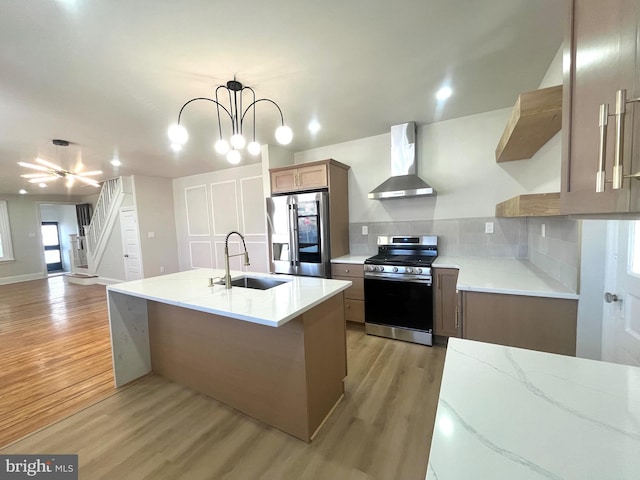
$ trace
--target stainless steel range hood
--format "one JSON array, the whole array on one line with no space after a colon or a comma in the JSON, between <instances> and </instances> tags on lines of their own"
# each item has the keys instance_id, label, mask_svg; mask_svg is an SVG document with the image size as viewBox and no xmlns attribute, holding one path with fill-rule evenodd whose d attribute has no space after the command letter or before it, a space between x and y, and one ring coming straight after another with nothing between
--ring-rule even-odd
<instances>
[{"instance_id":1,"label":"stainless steel range hood","mask_svg":"<svg viewBox=\"0 0 640 480\"><path fill-rule=\"evenodd\" d=\"M377 187L368 194L369 199L380 199L401 198L417 196L434 196L437 192L417 175L415 140L416 136L416 129L414 121L391 127L391 177Z\"/></svg>"}]
</instances>

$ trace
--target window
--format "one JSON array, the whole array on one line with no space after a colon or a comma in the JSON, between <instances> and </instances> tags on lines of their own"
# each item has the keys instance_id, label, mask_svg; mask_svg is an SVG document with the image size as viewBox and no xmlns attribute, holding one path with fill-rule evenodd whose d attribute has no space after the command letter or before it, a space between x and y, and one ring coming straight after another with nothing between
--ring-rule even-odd
<instances>
[{"instance_id":1,"label":"window","mask_svg":"<svg viewBox=\"0 0 640 480\"><path fill-rule=\"evenodd\" d=\"M0 201L0 261L10 261L14 260L11 239L8 210L6 201Z\"/></svg>"}]
</instances>

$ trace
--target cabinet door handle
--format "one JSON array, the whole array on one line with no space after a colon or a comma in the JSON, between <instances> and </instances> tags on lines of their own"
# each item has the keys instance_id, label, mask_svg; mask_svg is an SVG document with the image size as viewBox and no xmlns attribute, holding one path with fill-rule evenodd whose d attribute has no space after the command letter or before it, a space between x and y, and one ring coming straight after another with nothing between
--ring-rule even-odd
<instances>
[{"instance_id":1,"label":"cabinet door handle","mask_svg":"<svg viewBox=\"0 0 640 480\"><path fill-rule=\"evenodd\" d=\"M456 307L455 312L455 325L456 329L459 329L459 307Z\"/></svg>"},{"instance_id":2,"label":"cabinet door handle","mask_svg":"<svg viewBox=\"0 0 640 480\"><path fill-rule=\"evenodd\" d=\"M626 111L626 89L621 89L616 92L616 107L615 111L616 123L616 139L614 155L613 177L612 180L613 182L612 189L621 189L623 177L622 173L623 157L625 113Z\"/></svg>"},{"instance_id":3,"label":"cabinet door handle","mask_svg":"<svg viewBox=\"0 0 640 480\"><path fill-rule=\"evenodd\" d=\"M598 164L598 169L596 175L596 192L601 193L605 191L605 180L606 176L605 171L606 149L607 133L609 110L609 104L601 104L599 112L600 141L599 145Z\"/></svg>"}]
</instances>

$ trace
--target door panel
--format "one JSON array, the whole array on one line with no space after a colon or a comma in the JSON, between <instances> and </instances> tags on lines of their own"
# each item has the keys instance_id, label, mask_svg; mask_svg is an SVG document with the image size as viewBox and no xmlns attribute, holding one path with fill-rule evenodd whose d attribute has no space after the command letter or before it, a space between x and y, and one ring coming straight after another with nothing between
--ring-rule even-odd
<instances>
[{"instance_id":1,"label":"door panel","mask_svg":"<svg viewBox=\"0 0 640 480\"><path fill-rule=\"evenodd\" d=\"M125 277L127 281L142 279L144 275L143 274L142 262L140 250L138 226L136 214L135 210L129 209L122 209L120 213L121 236L122 236L124 260L125 272Z\"/></svg>"},{"instance_id":2,"label":"door panel","mask_svg":"<svg viewBox=\"0 0 640 480\"><path fill-rule=\"evenodd\" d=\"M61 249L60 244L58 222L42 222L41 227L42 237L44 249L44 257L48 272L57 271L61 271L62 269Z\"/></svg>"},{"instance_id":3,"label":"door panel","mask_svg":"<svg viewBox=\"0 0 640 480\"><path fill-rule=\"evenodd\" d=\"M603 360L617 363L640 366L640 221L609 221L607 244L607 260L605 278L605 291L611 295L608 302L603 299L603 331L602 356Z\"/></svg>"}]
</instances>

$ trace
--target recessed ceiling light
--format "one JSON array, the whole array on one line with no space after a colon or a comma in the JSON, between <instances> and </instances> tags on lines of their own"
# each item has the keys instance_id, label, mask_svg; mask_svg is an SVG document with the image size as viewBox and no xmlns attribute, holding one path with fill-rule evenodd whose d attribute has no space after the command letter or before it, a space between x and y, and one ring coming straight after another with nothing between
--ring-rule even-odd
<instances>
[{"instance_id":1,"label":"recessed ceiling light","mask_svg":"<svg viewBox=\"0 0 640 480\"><path fill-rule=\"evenodd\" d=\"M452 94L452 90L450 87L446 86L444 87L443 87L436 93L436 97L439 101L443 101L449 98Z\"/></svg>"},{"instance_id":2,"label":"recessed ceiling light","mask_svg":"<svg viewBox=\"0 0 640 480\"><path fill-rule=\"evenodd\" d=\"M311 133L317 133L321 128L321 126L317 120L313 120L309 123L308 128Z\"/></svg>"},{"instance_id":3,"label":"recessed ceiling light","mask_svg":"<svg viewBox=\"0 0 640 480\"><path fill-rule=\"evenodd\" d=\"M42 188L46 188L47 186L47 184L45 183L39 183L39 187Z\"/></svg>"},{"instance_id":4,"label":"recessed ceiling light","mask_svg":"<svg viewBox=\"0 0 640 480\"><path fill-rule=\"evenodd\" d=\"M19 192L21 194L26 194L28 193L26 189L20 189Z\"/></svg>"},{"instance_id":5,"label":"recessed ceiling light","mask_svg":"<svg viewBox=\"0 0 640 480\"><path fill-rule=\"evenodd\" d=\"M116 158L114 158L110 163L114 166L118 167L119 166L122 164L120 160Z\"/></svg>"}]
</instances>

